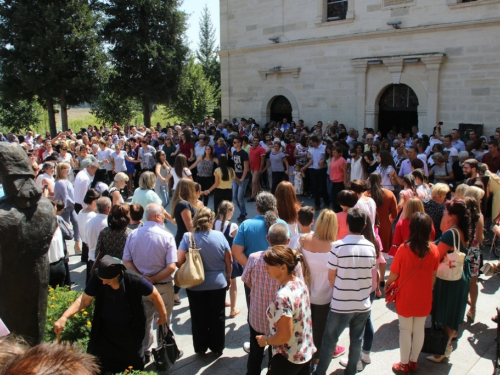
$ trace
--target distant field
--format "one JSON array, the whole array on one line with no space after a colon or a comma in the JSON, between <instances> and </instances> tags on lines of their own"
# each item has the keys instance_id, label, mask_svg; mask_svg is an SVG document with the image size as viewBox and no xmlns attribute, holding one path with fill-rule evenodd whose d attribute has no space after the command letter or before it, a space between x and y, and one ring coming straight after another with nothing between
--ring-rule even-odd
<instances>
[{"instance_id":1,"label":"distant field","mask_svg":"<svg viewBox=\"0 0 500 375\"><path fill-rule=\"evenodd\" d=\"M68 119L69 121L76 120L83 120L87 118L91 118L95 121L94 117L90 113L90 108L70 108L68 111Z\"/></svg>"}]
</instances>

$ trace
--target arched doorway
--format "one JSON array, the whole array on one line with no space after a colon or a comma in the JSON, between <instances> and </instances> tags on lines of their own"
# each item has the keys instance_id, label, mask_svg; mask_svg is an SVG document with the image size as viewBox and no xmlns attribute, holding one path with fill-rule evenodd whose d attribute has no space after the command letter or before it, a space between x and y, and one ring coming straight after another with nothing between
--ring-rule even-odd
<instances>
[{"instance_id":1,"label":"arched doorway","mask_svg":"<svg viewBox=\"0 0 500 375\"><path fill-rule=\"evenodd\" d=\"M281 123L283 118L287 118L289 122L292 120L292 107L290 101L284 96L280 95L273 98L270 108L270 120L275 121Z\"/></svg>"},{"instance_id":2,"label":"arched doorway","mask_svg":"<svg viewBox=\"0 0 500 375\"><path fill-rule=\"evenodd\" d=\"M418 99L415 93L408 85L402 84L394 84L387 87L382 94L379 101L379 107L378 130L385 136L391 129L397 133L401 132L404 129L410 131L412 126L417 125L418 127L418 114L417 110L419 104Z\"/></svg>"}]
</instances>

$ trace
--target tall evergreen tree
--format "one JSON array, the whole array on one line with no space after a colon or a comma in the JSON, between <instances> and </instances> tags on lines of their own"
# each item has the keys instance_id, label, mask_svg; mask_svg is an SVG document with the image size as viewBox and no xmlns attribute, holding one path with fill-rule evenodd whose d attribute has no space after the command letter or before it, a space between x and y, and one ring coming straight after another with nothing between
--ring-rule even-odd
<instances>
[{"instance_id":1,"label":"tall evergreen tree","mask_svg":"<svg viewBox=\"0 0 500 375\"><path fill-rule=\"evenodd\" d=\"M68 106L82 103L90 100L97 93L100 82L100 75L105 62L105 58L98 33L98 17L86 0L52 0L48 1L30 0L5 0L0 2L0 67L2 74L0 87L4 101L31 100L36 96L48 112L49 124L52 135L56 135L55 104L61 104L61 117L63 130L68 128L67 111Z\"/></svg>"},{"instance_id":2,"label":"tall evergreen tree","mask_svg":"<svg viewBox=\"0 0 500 375\"><path fill-rule=\"evenodd\" d=\"M202 66L205 74L212 84L218 89L220 85L220 63L217 52L218 52L218 46L216 46L215 29L211 20L211 15L206 4L205 4L199 24L200 29L199 36L199 47L196 53L196 57Z\"/></svg>"},{"instance_id":3,"label":"tall evergreen tree","mask_svg":"<svg viewBox=\"0 0 500 375\"><path fill-rule=\"evenodd\" d=\"M174 94L177 90L188 49L184 37L184 33L186 29L186 14L180 10L180 2L176 0L110 0L103 4L107 20L104 29L104 37L111 46L110 51L111 61L116 74L110 82L116 91L142 102L144 122L146 127L151 127L151 109L154 104L171 104L175 99Z\"/></svg>"}]
</instances>

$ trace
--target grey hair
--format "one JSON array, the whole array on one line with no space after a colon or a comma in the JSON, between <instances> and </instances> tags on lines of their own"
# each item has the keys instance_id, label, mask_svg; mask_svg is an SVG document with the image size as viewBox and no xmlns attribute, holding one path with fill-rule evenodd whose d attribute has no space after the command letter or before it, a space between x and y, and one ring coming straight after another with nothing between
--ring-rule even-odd
<instances>
[{"instance_id":1,"label":"grey hair","mask_svg":"<svg viewBox=\"0 0 500 375\"><path fill-rule=\"evenodd\" d=\"M461 151L458 153L458 157L459 161L463 162L468 159L469 159L469 153L466 151Z\"/></svg>"},{"instance_id":2,"label":"grey hair","mask_svg":"<svg viewBox=\"0 0 500 375\"><path fill-rule=\"evenodd\" d=\"M282 223L276 223L272 225L271 225L268 232L268 241L270 245L270 246L281 245L287 245L289 238L289 230L288 226Z\"/></svg>"},{"instance_id":3,"label":"grey hair","mask_svg":"<svg viewBox=\"0 0 500 375\"><path fill-rule=\"evenodd\" d=\"M85 159L82 160L81 166L84 168L93 167L97 168L99 167L99 163L97 159L92 155L88 155Z\"/></svg>"},{"instance_id":4,"label":"grey hair","mask_svg":"<svg viewBox=\"0 0 500 375\"><path fill-rule=\"evenodd\" d=\"M277 217L277 201L274 195L268 192L263 191L257 195L256 200L257 211L265 216L265 223L268 230L272 225L276 223Z\"/></svg>"},{"instance_id":5,"label":"grey hair","mask_svg":"<svg viewBox=\"0 0 500 375\"><path fill-rule=\"evenodd\" d=\"M146 220L150 221L154 219L155 217L163 212L163 207L159 204L155 203L151 203L147 205L145 212Z\"/></svg>"},{"instance_id":6,"label":"grey hair","mask_svg":"<svg viewBox=\"0 0 500 375\"><path fill-rule=\"evenodd\" d=\"M55 167L55 164L51 162L45 162L44 164L43 162L42 170L44 170L44 171L52 167Z\"/></svg>"},{"instance_id":7,"label":"grey hair","mask_svg":"<svg viewBox=\"0 0 500 375\"><path fill-rule=\"evenodd\" d=\"M139 182L139 187L143 190L151 190L155 188L156 182L156 177L154 173L149 171L143 173L140 177Z\"/></svg>"},{"instance_id":8,"label":"grey hair","mask_svg":"<svg viewBox=\"0 0 500 375\"><path fill-rule=\"evenodd\" d=\"M107 212L111 207L111 199L108 197L102 197L97 200L97 209L98 213L103 214Z\"/></svg>"}]
</instances>

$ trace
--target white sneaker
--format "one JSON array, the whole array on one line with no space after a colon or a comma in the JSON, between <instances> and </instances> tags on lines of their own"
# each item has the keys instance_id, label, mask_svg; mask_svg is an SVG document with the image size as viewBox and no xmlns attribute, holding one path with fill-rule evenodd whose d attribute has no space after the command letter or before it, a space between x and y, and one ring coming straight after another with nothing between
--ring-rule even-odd
<instances>
[{"instance_id":1,"label":"white sneaker","mask_svg":"<svg viewBox=\"0 0 500 375\"><path fill-rule=\"evenodd\" d=\"M250 344L249 342L245 342L243 345L243 348L246 353L250 353Z\"/></svg>"},{"instance_id":2,"label":"white sneaker","mask_svg":"<svg viewBox=\"0 0 500 375\"><path fill-rule=\"evenodd\" d=\"M339 362L341 366L346 367L347 367L348 361L349 360L345 358L341 358ZM361 361L358 361L357 366L357 370L358 372L363 371L364 367Z\"/></svg>"},{"instance_id":3,"label":"white sneaker","mask_svg":"<svg viewBox=\"0 0 500 375\"><path fill-rule=\"evenodd\" d=\"M365 354L363 351L361 354L361 361L367 364L370 364L371 363L371 359L369 354Z\"/></svg>"}]
</instances>

